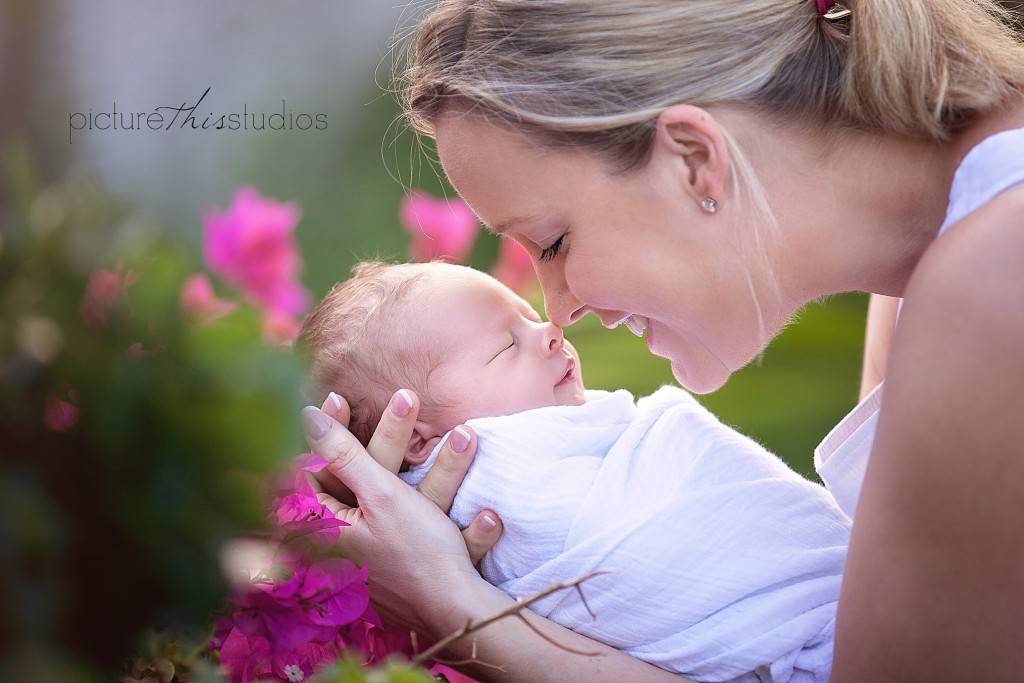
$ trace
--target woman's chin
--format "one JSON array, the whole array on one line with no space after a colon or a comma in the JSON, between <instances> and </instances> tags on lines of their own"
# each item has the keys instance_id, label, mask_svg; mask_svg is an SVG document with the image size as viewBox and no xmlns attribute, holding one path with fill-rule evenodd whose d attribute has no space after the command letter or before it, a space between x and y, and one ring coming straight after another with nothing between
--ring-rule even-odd
<instances>
[{"instance_id":1,"label":"woman's chin","mask_svg":"<svg viewBox=\"0 0 1024 683\"><path fill-rule=\"evenodd\" d=\"M674 360L670 360L671 369L675 378L682 387L695 394L709 394L722 387L732 374L722 365L714 373L712 368L702 367L695 372L691 369L685 368L681 362Z\"/></svg>"}]
</instances>

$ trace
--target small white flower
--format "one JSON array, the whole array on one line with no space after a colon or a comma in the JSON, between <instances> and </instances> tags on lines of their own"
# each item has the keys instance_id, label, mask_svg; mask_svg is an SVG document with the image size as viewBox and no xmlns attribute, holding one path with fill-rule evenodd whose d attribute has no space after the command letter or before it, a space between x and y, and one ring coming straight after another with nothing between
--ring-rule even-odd
<instances>
[{"instance_id":1,"label":"small white flower","mask_svg":"<svg viewBox=\"0 0 1024 683\"><path fill-rule=\"evenodd\" d=\"M305 676L301 668L297 665L292 664L284 666L284 672L289 682L300 682L304 680Z\"/></svg>"}]
</instances>

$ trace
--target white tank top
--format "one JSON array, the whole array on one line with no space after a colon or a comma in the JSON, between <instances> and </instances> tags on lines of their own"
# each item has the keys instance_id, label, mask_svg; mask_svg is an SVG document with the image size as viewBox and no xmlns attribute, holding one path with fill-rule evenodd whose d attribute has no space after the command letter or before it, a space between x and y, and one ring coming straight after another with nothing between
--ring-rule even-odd
<instances>
[{"instance_id":1,"label":"white tank top","mask_svg":"<svg viewBox=\"0 0 1024 683\"><path fill-rule=\"evenodd\" d=\"M956 171L952 184L946 217L938 232L939 236L962 218L1010 187L1024 182L1024 128L1001 132L985 139L967 154ZM816 470L843 510L852 517L855 510L876 430L879 411L883 398L883 384L880 384L830 432L815 450L814 457Z\"/></svg>"}]
</instances>

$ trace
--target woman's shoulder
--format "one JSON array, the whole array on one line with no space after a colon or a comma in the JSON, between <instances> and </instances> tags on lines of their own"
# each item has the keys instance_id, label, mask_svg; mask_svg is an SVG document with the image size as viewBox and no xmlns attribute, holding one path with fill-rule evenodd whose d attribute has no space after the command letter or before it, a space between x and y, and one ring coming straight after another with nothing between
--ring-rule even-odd
<instances>
[{"instance_id":1,"label":"woman's shoulder","mask_svg":"<svg viewBox=\"0 0 1024 683\"><path fill-rule=\"evenodd\" d=\"M951 226L927 250L917 266L906 291L904 307L914 306L917 301L930 301L940 311L955 306L960 312L958 318L984 312L988 307L985 302L1024 303L1019 290L1012 287L1013 281L1024 281L1024 183L1005 191L986 202Z\"/></svg>"},{"instance_id":2,"label":"woman's shoulder","mask_svg":"<svg viewBox=\"0 0 1024 683\"><path fill-rule=\"evenodd\" d=\"M935 419L955 411L963 417L984 419L979 411L1005 401L1005 408L1023 400L1019 391L1024 343L1024 221L1024 185L1017 185L984 203L948 229L923 255L908 285L887 371L887 399L900 408L901 420ZM985 401L975 400L986 394Z\"/></svg>"}]
</instances>

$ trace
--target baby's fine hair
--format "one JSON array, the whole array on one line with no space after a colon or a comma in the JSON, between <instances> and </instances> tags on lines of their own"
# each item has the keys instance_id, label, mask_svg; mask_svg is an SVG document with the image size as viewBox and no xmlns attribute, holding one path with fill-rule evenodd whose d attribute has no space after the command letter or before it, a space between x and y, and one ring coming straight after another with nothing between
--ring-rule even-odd
<instances>
[{"instance_id":1,"label":"baby's fine hair","mask_svg":"<svg viewBox=\"0 0 1024 683\"><path fill-rule=\"evenodd\" d=\"M378 261L365 261L354 265L349 279L335 285L304 320L295 346L306 358L308 368L304 390L306 401L319 406L331 390L345 398L351 409L350 430L365 447L368 443L393 393L402 387L414 390L421 400L421 414L436 404L428 387L429 374L438 366L437 352L420 344L410 344L399 323L411 294L435 264L425 263L391 264Z\"/></svg>"}]
</instances>

